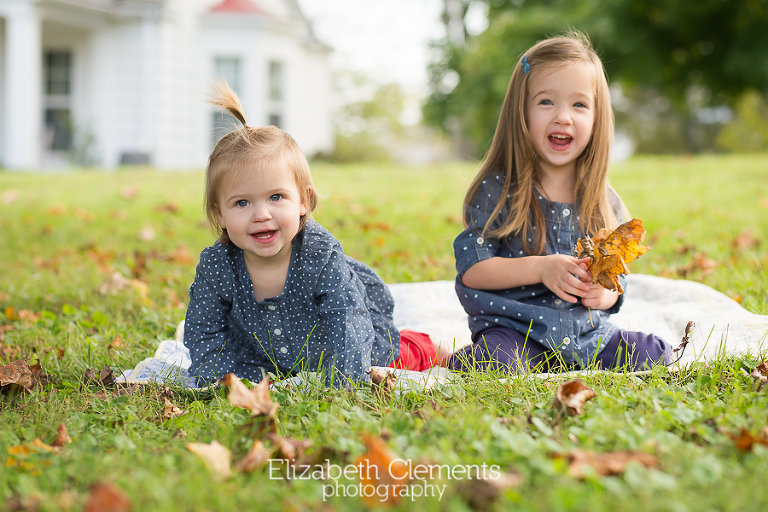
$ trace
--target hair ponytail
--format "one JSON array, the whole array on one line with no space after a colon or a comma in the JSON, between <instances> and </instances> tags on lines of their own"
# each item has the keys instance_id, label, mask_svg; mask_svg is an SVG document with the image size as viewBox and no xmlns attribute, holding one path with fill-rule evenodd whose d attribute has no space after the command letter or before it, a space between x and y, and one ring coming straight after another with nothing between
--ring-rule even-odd
<instances>
[{"instance_id":1,"label":"hair ponytail","mask_svg":"<svg viewBox=\"0 0 768 512\"><path fill-rule=\"evenodd\" d=\"M226 81L222 79L218 79L212 84L216 92L210 96L209 102L221 108L226 110L246 127L247 123L242 105L237 95L232 89Z\"/></svg>"}]
</instances>

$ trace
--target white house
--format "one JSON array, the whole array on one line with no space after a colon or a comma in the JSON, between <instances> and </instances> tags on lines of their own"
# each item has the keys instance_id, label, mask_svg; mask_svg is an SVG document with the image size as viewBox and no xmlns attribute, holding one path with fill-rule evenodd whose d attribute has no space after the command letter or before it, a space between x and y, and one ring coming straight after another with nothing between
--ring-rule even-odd
<instances>
[{"instance_id":1,"label":"white house","mask_svg":"<svg viewBox=\"0 0 768 512\"><path fill-rule=\"evenodd\" d=\"M331 75L328 57L330 50L316 39L295 0L0 0L0 166L24 170L61 164L73 154L101 166L112 167L128 163L147 163L162 168L204 168L222 118L206 100L214 78L224 77L239 94L251 126L275 124L293 135L307 156L332 150Z\"/></svg>"}]
</instances>

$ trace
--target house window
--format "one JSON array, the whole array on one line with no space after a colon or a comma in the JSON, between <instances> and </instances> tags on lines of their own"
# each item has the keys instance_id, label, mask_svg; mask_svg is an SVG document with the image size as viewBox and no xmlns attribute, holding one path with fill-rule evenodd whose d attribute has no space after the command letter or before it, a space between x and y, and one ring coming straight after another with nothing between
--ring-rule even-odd
<instances>
[{"instance_id":1,"label":"house window","mask_svg":"<svg viewBox=\"0 0 768 512\"><path fill-rule=\"evenodd\" d=\"M283 74L283 66L281 62L275 61L271 61L269 64L269 99L272 101L278 101L282 100Z\"/></svg>"},{"instance_id":2,"label":"house window","mask_svg":"<svg viewBox=\"0 0 768 512\"><path fill-rule=\"evenodd\" d=\"M216 77L224 79L229 85L235 93L240 94L241 86L240 82L241 68L241 58L237 57L229 57L217 56L214 63Z\"/></svg>"},{"instance_id":3,"label":"house window","mask_svg":"<svg viewBox=\"0 0 768 512\"><path fill-rule=\"evenodd\" d=\"M230 57L218 56L214 58L214 76L218 79L224 79L236 94L240 95L241 85L241 57ZM212 113L212 141L214 145L222 137L231 131L239 127L239 122L226 111L217 110Z\"/></svg>"},{"instance_id":4,"label":"house window","mask_svg":"<svg viewBox=\"0 0 768 512\"><path fill-rule=\"evenodd\" d=\"M72 52L68 50L49 50L44 52L44 117L47 147L51 151L65 151L72 148L73 140L73 126L71 116L72 72Z\"/></svg>"},{"instance_id":5,"label":"house window","mask_svg":"<svg viewBox=\"0 0 768 512\"><path fill-rule=\"evenodd\" d=\"M268 95L269 115L268 113L269 124L282 128L282 118L284 94L284 68L282 62L276 61L270 61L268 67Z\"/></svg>"}]
</instances>

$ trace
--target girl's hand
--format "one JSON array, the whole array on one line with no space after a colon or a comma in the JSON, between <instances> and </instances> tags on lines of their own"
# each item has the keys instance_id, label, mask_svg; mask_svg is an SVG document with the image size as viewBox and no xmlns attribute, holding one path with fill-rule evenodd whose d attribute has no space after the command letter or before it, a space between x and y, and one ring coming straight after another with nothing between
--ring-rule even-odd
<instances>
[{"instance_id":1,"label":"girl's hand","mask_svg":"<svg viewBox=\"0 0 768 512\"><path fill-rule=\"evenodd\" d=\"M560 298L571 303L577 303L577 297L585 297L590 290L591 275L585 269L590 258L578 259L567 255L555 254L542 257L540 265L540 280L543 284Z\"/></svg>"},{"instance_id":2,"label":"girl's hand","mask_svg":"<svg viewBox=\"0 0 768 512\"><path fill-rule=\"evenodd\" d=\"M582 305L588 308L598 310L604 310L608 309L614 305L618 299L619 293L616 291L609 290L598 284L591 284L588 293L582 297Z\"/></svg>"}]
</instances>

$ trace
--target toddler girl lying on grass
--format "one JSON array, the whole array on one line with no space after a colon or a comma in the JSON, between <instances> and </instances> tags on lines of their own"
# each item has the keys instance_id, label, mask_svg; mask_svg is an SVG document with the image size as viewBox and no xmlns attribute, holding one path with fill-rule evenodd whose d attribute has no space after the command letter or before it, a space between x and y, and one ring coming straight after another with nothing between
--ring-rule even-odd
<instances>
[{"instance_id":1,"label":"toddler girl lying on grass","mask_svg":"<svg viewBox=\"0 0 768 512\"><path fill-rule=\"evenodd\" d=\"M345 255L339 240L310 217L318 202L307 160L292 137L275 126L249 127L237 96L225 83L219 83L212 102L230 112L243 126L220 139L210 156L206 174L204 206L209 222L219 239L202 252L191 289L183 339L192 360L190 371L201 387L231 372L257 383L269 372L281 378L304 370L325 372L326 382L335 386L364 379L371 364L421 371L437 363L437 350L427 334L397 330L393 323L393 299L385 283L367 266Z\"/></svg>"}]
</instances>

